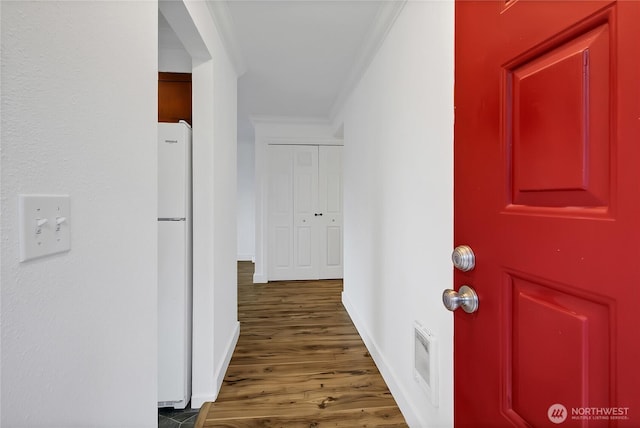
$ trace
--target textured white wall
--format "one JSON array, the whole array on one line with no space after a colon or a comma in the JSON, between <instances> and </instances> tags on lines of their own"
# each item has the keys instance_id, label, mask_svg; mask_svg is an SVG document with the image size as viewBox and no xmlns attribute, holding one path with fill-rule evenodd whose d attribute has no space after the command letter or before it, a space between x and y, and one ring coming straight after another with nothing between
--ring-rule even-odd
<instances>
[{"instance_id":1,"label":"textured white wall","mask_svg":"<svg viewBox=\"0 0 640 428\"><path fill-rule=\"evenodd\" d=\"M349 98L341 116L344 120L345 281L343 301L375 359L410 425L414 427L445 427L453 424L452 347L452 315L442 307L441 292L453 283L450 256L452 241L452 196L454 7L453 2L408 2L374 60ZM418 321L435 335L439 344L439 407L434 407L413 378L413 321Z\"/></svg>"},{"instance_id":2,"label":"textured white wall","mask_svg":"<svg viewBox=\"0 0 640 428\"><path fill-rule=\"evenodd\" d=\"M2 230L3 220L3 216L1 207L2 203L2 162L1 158L2 146L2 137L1 133L2 125L2 82L2 76L4 73L0 72L0 246L3 239L3 234ZM2 299L2 293L0 292L0 427L2 424L2 348L1 329ZM3 52L2 45L2 8L0 4L0 70L2 67L3 58L2 53ZM0 247L0 290L2 282L1 272L3 272L2 259L2 251Z\"/></svg>"},{"instance_id":3,"label":"textured white wall","mask_svg":"<svg viewBox=\"0 0 640 428\"><path fill-rule=\"evenodd\" d=\"M163 72L186 73L191 73L192 69L192 59L191 55L185 48L179 37L163 15L161 9L158 14L158 71ZM178 5L179 8L184 11L184 5ZM186 23L194 27L191 21ZM185 12L183 16L187 15Z\"/></svg>"},{"instance_id":4,"label":"textured white wall","mask_svg":"<svg viewBox=\"0 0 640 428\"><path fill-rule=\"evenodd\" d=\"M239 334L239 326L237 314L237 187L237 76L232 63L227 56L219 37L213 51L217 54L214 58L214 185L215 200L214 205L214 278L215 289L214 308L214 345L216 386L216 396L221 386Z\"/></svg>"},{"instance_id":5,"label":"textured white wall","mask_svg":"<svg viewBox=\"0 0 640 428\"><path fill-rule=\"evenodd\" d=\"M192 73L192 62L190 54L185 49L169 48L160 48L158 55L158 72L185 73Z\"/></svg>"},{"instance_id":6,"label":"textured white wall","mask_svg":"<svg viewBox=\"0 0 640 428\"><path fill-rule=\"evenodd\" d=\"M194 57L192 78L193 88L193 121L194 219L194 302L192 407L198 408L206 401L215 401L239 334L239 324L237 320L237 283L236 180L237 76L225 50L206 4L201 1L185 1L186 9L209 54L210 58ZM188 51L196 51L188 41L183 41Z\"/></svg>"},{"instance_id":7,"label":"textured white wall","mask_svg":"<svg viewBox=\"0 0 640 428\"><path fill-rule=\"evenodd\" d=\"M194 121L193 136L193 217L194 232L193 239L193 325L192 406L200 407L204 402L213 400L217 394L214 388L215 383L214 366L215 361L213 332L214 326L214 254L213 241L214 237L213 216L214 197L213 192L213 127L198 125L213 122L213 104L207 93L213 94L213 61L207 61L193 68L192 81L193 87L198 89L193 94L193 117Z\"/></svg>"},{"instance_id":8,"label":"textured white wall","mask_svg":"<svg viewBox=\"0 0 640 428\"><path fill-rule=\"evenodd\" d=\"M238 232L237 242L238 248L238 260L249 261L255 257L255 170L254 141L249 141L239 142L238 143L237 176L237 202L238 216L237 220Z\"/></svg>"},{"instance_id":9,"label":"textured white wall","mask_svg":"<svg viewBox=\"0 0 640 428\"><path fill-rule=\"evenodd\" d=\"M157 425L156 395L157 369L157 227L156 222L157 4L153 2L4 2L0 2L2 23L1 86L2 117L1 122L1 256L2 378L1 391L2 427L153 427ZM71 195L71 251L19 264L17 202L19 193L63 193Z\"/></svg>"},{"instance_id":10,"label":"textured white wall","mask_svg":"<svg viewBox=\"0 0 640 428\"><path fill-rule=\"evenodd\" d=\"M168 22L160 10L158 14L158 72L188 73L192 73L192 59L191 55L185 48L179 37ZM187 22L193 26L193 22ZM187 16L186 12L183 16Z\"/></svg>"}]
</instances>

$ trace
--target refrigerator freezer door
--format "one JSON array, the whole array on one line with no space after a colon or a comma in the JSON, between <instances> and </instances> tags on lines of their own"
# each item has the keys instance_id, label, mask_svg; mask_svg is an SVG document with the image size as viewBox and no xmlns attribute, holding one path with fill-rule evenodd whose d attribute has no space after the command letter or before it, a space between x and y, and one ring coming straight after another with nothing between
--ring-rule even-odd
<instances>
[{"instance_id":1,"label":"refrigerator freezer door","mask_svg":"<svg viewBox=\"0 0 640 428\"><path fill-rule=\"evenodd\" d=\"M189 277L187 251L187 232L188 224L184 221L158 221L158 262L159 266L158 291L158 397L159 407L167 407L184 408L189 401L191 378L191 369L190 350L191 344L190 323L188 317L190 317L191 294Z\"/></svg>"},{"instance_id":2,"label":"refrigerator freezer door","mask_svg":"<svg viewBox=\"0 0 640 428\"><path fill-rule=\"evenodd\" d=\"M158 218L185 218L189 216L190 193L190 130L186 125L171 123L158 123Z\"/></svg>"}]
</instances>

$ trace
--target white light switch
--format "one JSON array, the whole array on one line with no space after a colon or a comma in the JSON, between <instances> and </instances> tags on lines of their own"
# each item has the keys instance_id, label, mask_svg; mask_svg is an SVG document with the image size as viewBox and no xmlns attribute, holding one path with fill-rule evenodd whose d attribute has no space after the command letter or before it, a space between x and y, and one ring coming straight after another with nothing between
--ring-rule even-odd
<instances>
[{"instance_id":1,"label":"white light switch","mask_svg":"<svg viewBox=\"0 0 640 428\"><path fill-rule=\"evenodd\" d=\"M66 195L19 195L20 243L20 262L48 255L70 250L70 197Z\"/></svg>"}]
</instances>

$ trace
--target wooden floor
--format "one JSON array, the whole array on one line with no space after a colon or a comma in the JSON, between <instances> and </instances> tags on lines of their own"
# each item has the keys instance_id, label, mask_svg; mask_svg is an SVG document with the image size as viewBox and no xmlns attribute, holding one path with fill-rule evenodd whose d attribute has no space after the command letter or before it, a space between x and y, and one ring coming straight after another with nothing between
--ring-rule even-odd
<instances>
[{"instance_id":1,"label":"wooden floor","mask_svg":"<svg viewBox=\"0 0 640 428\"><path fill-rule=\"evenodd\" d=\"M196 427L349 427L407 427L406 423L386 385L341 303L342 280L279 282L253 285L253 265L249 262L240 262L238 272L238 300L241 329L240 337L216 403L205 403L200 412Z\"/></svg>"}]
</instances>

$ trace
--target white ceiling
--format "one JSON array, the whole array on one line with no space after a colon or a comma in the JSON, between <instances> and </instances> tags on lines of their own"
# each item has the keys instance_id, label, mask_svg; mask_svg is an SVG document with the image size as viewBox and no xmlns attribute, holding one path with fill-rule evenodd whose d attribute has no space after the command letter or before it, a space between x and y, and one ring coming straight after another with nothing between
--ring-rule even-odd
<instances>
[{"instance_id":1,"label":"white ceiling","mask_svg":"<svg viewBox=\"0 0 640 428\"><path fill-rule=\"evenodd\" d=\"M316 118L331 119L345 94L366 66L399 10L399 1L345 0L292 0L284 1L264 0L253 1L237 0L225 1L213 0L210 8L223 32L223 38L234 51L230 55L247 70L238 80L238 137L239 141L254 140L250 116L270 116L296 118ZM170 29L161 19L159 33L160 46L175 48L177 37L169 35Z\"/></svg>"},{"instance_id":2,"label":"white ceiling","mask_svg":"<svg viewBox=\"0 0 640 428\"><path fill-rule=\"evenodd\" d=\"M247 66L247 72L238 80L239 139L251 137L250 129L243 122L250 115L309 117L327 118L336 99L358 56L358 51L368 30L374 21L382 2L362 1L237 1L228 3L239 45Z\"/></svg>"}]
</instances>

